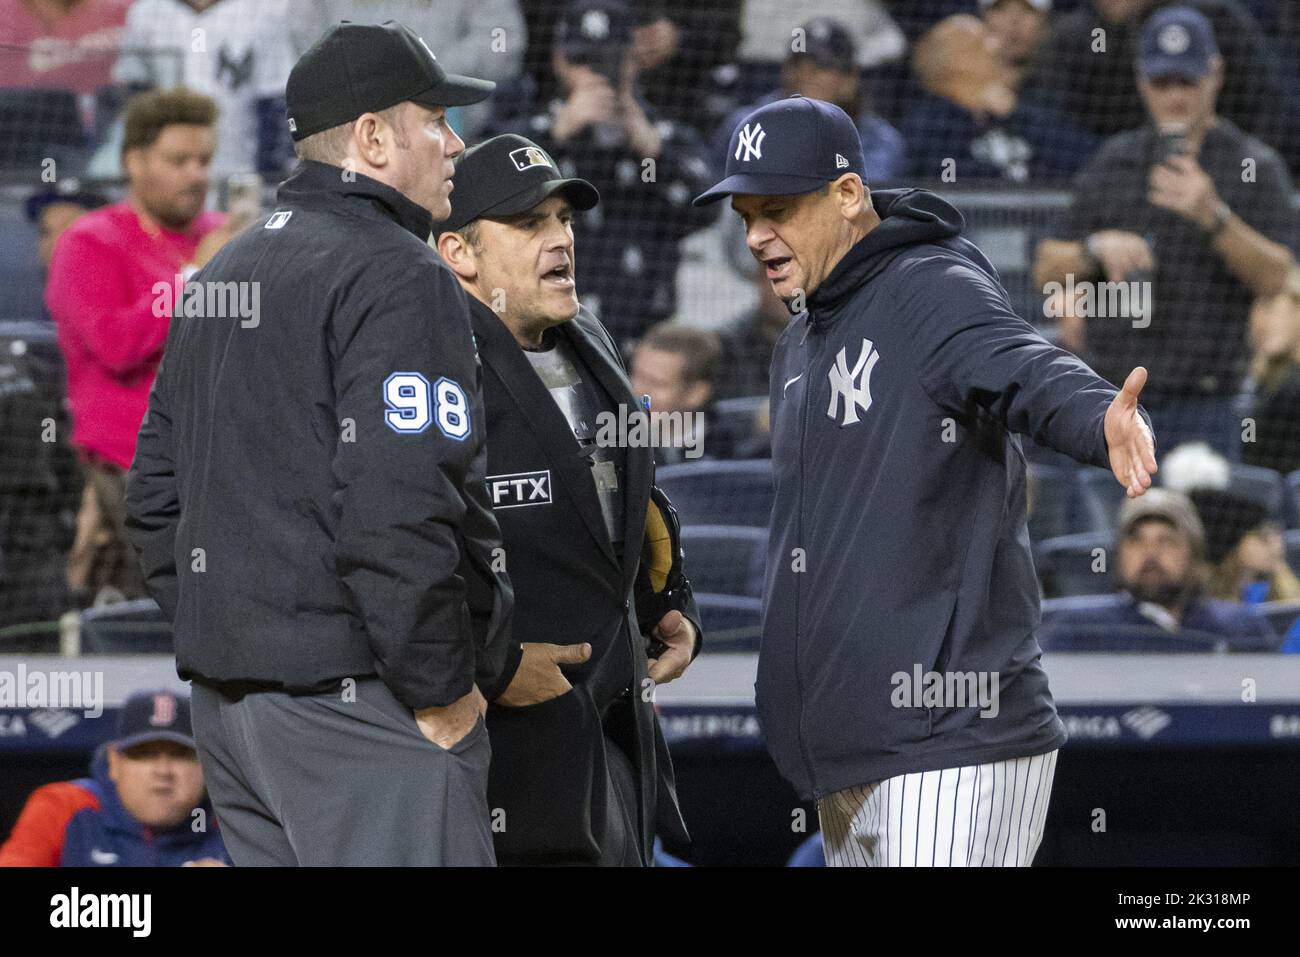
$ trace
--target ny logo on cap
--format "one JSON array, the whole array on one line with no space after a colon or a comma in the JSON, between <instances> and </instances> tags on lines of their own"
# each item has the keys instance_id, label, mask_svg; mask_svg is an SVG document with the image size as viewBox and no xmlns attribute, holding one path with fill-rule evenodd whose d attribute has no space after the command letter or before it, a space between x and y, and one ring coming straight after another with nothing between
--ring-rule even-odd
<instances>
[{"instance_id":1,"label":"ny logo on cap","mask_svg":"<svg viewBox=\"0 0 1300 957\"><path fill-rule=\"evenodd\" d=\"M746 124L740 135L734 158L740 161L748 161L762 158L762 144L766 134L759 123L753 124Z\"/></svg>"},{"instance_id":2,"label":"ny logo on cap","mask_svg":"<svg viewBox=\"0 0 1300 957\"><path fill-rule=\"evenodd\" d=\"M544 152L539 147L531 146L521 148L511 151L509 155L518 171L524 171L531 167L538 166L551 167L552 163Z\"/></svg>"},{"instance_id":3,"label":"ny logo on cap","mask_svg":"<svg viewBox=\"0 0 1300 957\"><path fill-rule=\"evenodd\" d=\"M1189 31L1180 24L1170 24L1158 33L1157 43L1161 51L1169 55L1177 55L1186 51L1190 45L1191 39Z\"/></svg>"}]
</instances>

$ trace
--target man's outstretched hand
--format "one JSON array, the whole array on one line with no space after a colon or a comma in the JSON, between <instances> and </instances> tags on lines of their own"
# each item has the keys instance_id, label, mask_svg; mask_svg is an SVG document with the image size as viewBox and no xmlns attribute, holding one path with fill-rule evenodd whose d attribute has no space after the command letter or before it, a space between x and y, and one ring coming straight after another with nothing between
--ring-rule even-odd
<instances>
[{"instance_id":1,"label":"man's outstretched hand","mask_svg":"<svg viewBox=\"0 0 1300 957\"><path fill-rule=\"evenodd\" d=\"M1145 421L1138 413L1138 396L1148 380L1145 367L1137 367L1129 375L1107 411L1104 422L1104 431L1112 470L1120 484L1126 485L1128 497L1141 496L1152 483L1151 475L1157 471L1153 436Z\"/></svg>"}]
</instances>

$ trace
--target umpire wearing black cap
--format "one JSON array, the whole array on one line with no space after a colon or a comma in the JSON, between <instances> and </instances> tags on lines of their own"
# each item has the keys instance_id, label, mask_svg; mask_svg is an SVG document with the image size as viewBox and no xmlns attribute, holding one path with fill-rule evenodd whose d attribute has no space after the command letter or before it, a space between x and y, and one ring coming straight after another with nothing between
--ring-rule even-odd
<instances>
[{"instance_id":1,"label":"umpire wearing black cap","mask_svg":"<svg viewBox=\"0 0 1300 957\"><path fill-rule=\"evenodd\" d=\"M563 177L546 151L521 136L505 134L468 149L458 162L452 215L440 228L438 249L470 296L471 315L483 366L489 448L487 485L501 528L516 601L512 644L523 656L513 686L487 712L494 753L489 786L490 805L505 815L494 834L499 862L523 864L562 863L635 866L651 862L655 831L685 840L670 758L652 704L654 683L675 679L699 650L698 614L683 574L672 509L654 486L653 449L620 442L614 428L602 434L602 423L640 414L619 354L604 326L578 304L572 217L597 205L598 191L585 180Z\"/></svg>"},{"instance_id":2,"label":"umpire wearing black cap","mask_svg":"<svg viewBox=\"0 0 1300 957\"><path fill-rule=\"evenodd\" d=\"M192 281L210 304L212 288L234 287L261 309L252 321L209 315L187 297L176 311L129 480L130 527L152 592L174 624L179 673L194 680L194 727L207 779L232 856L238 864L493 864L486 789L489 746L481 712L509 681L519 657L504 644L511 598L507 579L490 568L500 534L486 497L483 407L465 294L428 245L433 219L447 216L453 160L464 145L446 123L445 107L483 100L493 84L444 73L422 38L392 21L380 26L343 23L327 32L296 64L286 85L289 123L302 164L280 188L276 211L225 247Z\"/></svg>"}]
</instances>

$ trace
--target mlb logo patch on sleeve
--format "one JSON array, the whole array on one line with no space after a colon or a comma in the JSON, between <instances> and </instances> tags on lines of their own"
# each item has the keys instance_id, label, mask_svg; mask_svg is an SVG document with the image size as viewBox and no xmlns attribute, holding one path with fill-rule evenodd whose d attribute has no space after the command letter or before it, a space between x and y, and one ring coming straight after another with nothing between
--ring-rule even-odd
<instances>
[{"instance_id":1,"label":"mlb logo patch on sleeve","mask_svg":"<svg viewBox=\"0 0 1300 957\"><path fill-rule=\"evenodd\" d=\"M515 473L492 476L485 478L494 509L514 508L535 505L546 505L552 503L551 482L551 475L549 470L532 472Z\"/></svg>"}]
</instances>

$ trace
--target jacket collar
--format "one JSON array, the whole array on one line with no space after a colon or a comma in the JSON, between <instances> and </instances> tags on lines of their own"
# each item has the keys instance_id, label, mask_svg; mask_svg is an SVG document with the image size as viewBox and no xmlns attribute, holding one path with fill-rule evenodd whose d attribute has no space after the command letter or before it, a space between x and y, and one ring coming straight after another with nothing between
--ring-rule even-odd
<instances>
[{"instance_id":1,"label":"jacket collar","mask_svg":"<svg viewBox=\"0 0 1300 957\"><path fill-rule=\"evenodd\" d=\"M346 199L360 206L368 206L384 217L396 223L423 241L427 241L433 226L432 214L395 189L365 175L353 172L347 181L343 177L349 172L338 166L308 160L302 162L277 190L277 202L282 205L293 203L312 205L337 199Z\"/></svg>"}]
</instances>

